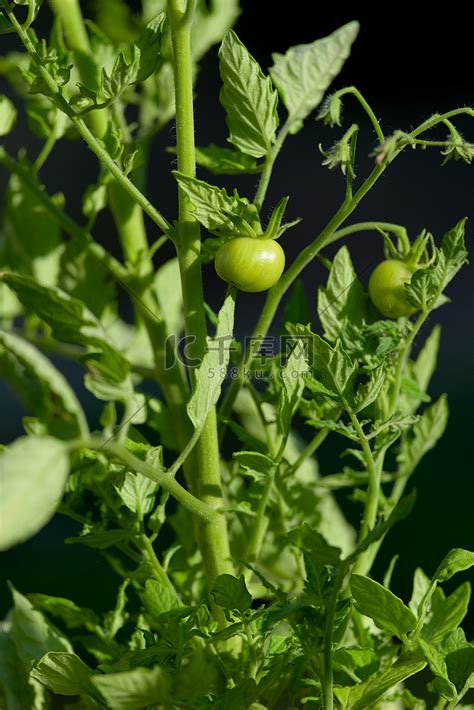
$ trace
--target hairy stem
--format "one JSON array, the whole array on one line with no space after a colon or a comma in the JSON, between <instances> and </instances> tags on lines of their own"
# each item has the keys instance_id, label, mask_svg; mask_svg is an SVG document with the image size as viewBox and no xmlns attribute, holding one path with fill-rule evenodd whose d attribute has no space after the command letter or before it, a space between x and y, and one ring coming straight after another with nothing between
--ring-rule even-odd
<instances>
[{"instance_id":1,"label":"hairy stem","mask_svg":"<svg viewBox=\"0 0 474 710\"><path fill-rule=\"evenodd\" d=\"M195 176L195 159L192 62L190 39L190 12L188 3L181 0L168 0L168 13L171 31L175 82L176 120L178 168L183 174ZM200 251L200 227L193 214L189 200L184 191L179 190L179 223L176 243L181 276L186 334L194 338L188 349L190 358L201 360L205 352L207 331L202 282ZM215 509L223 506L216 414L214 408L209 414L195 449L196 472L193 486L199 498L208 506ZM223 515L215 515L214 521L198 526L197 537L203 559L209 590L212 586L217 576L224 573L232 573L233 568L231 560L226 521ZM213 609L222 624L224 617Z\"/></svg>"}]
</instances>

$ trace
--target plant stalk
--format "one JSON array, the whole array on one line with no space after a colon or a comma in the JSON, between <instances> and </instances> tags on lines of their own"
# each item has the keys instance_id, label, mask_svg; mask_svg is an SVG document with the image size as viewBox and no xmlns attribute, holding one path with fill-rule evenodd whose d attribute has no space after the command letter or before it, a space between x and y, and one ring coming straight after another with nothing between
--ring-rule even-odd
<instances>
[{"instance_id":1,"label":"plant stalk","mask_svg":"<svg viewBox=\"0 0 474 710\"><path fill-rule=\"evenodd\" d=\"M195 158L192 60L190 38L191 17L188 4L182 0L168 0L168 14L171 31L175 80L176 123L178 168L184 175L195 176ZM200 250L200 227L193 215L188 197L183 191L179 189L179 225L176 243L181 276L186 334L194 338L188 349L189 357L200 361L205 353L207 333L202 281ZM208 416L195 450L196 469L193 484L195 493L208 506L214 509L223 507L216 415L214 408ZM197 540L203 559L209 590L218 576L225 573L233 574L226 520L224 515L216 515L212 522L199 524L197 528ZM224 618L214 607L214 612L222 624Z\"/></svg>"}]
</instances>

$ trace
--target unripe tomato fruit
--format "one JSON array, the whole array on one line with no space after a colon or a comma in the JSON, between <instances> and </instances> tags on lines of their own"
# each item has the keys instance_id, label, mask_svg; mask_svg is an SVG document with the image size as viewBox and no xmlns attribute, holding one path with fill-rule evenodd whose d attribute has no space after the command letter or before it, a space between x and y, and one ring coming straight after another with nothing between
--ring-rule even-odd
<instances>
[{"instance_id":1,"label":"unripe tomato fruit","mask_svg":"<svg viewBox=\"0 0 474 710\"><path fill-rule=\"evenodd\" d=\"M241 290L247 292L258 292L267 290L277 283L283 272L285 265L285 254L279 243L272 239L263 239L247 237L234 237L220 247L215 258L215 267L220 278L234 285Z\"/></svg>"},{"instance_id":2,"label":"unripe tomato fruit","mask_svg":"<svg viewBox=\"0 0 474 710\"><path fill-rule=\"evenodd\" d=\"M417 309L410 304L407 299L404 284L410 281L413 273L420 267L413 264L408 264L402 260L391 259L382 262L375 268L371 275L368 288L370 297L372 302L379 312L383 315L390 318L395 318L412 315Z\"/></svg>"}]
</instances>

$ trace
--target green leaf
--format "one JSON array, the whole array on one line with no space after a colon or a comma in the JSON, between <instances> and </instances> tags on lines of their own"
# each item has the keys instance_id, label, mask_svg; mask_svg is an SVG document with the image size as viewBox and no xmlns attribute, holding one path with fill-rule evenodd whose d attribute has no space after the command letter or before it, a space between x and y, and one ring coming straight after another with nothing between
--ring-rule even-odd
<instances>
[{"instance_id":1,"label":"green leaf","mask_svg":"<svg viewBox=\"0 0 474 710\"><path fill-rule=\"evenodd\" d=\"M156 667L150 670L141 668L125 672L113 673L92 676L92 682L113 710L136 710L150 705L165 704L170 702L170 680L168 674L162 668Z\"/></svg>"},{"instance_id":2,"label":"green leaf","mask_svg":"<svg viewBox=\"0 0 474 710\"><path fill-rule=\"evenodd\" d=\"M255 158L239 151L212 144L206 147L196 148L196 158L197 164L214 174L220 174L233 175L249 173L257 173L262 170L263 164L257 165Z\"/></svg>"},{"instance_id":3,"label":"green leaf","mask_svg":"<svg viewBox=\"0 0 474 710\"><path fill-rule=\"evenodd\" d=\"M293 416L297 410L306 384L306 380L305 376L308 372L308 362L304 352L297 345L291 351L284 366L281 368L280 375L284 386L280 389L278 407L278 423L280 432L283 436L287 436L290 429Z\"/></svg>"},{"instance_id":4,"label":"green leaf","mask_svg":"<svg viewBox=\"0 0 474 710\"><path fill-rule=\"evenodd\" d=\"M243 574L238 578L228 574L218 575L215 581L211 593L216 604L228 611L236 611L241 615L251 608L252 598L246 586Z\"/></svg>"},{"instance_id":5,"label":"green leaf","mask_svg":"<svg viewBox=\"0 0 474 710\"><path fill-rule=\"evenodd\" d=\"M240 9L238 0L213 0L213 3L201 2L197 4L196 13L191 29L191 43L193 56L195 60L199 60L208 50L213 45L220 42L237 19L240 13Z\"/></svg>"},{"instance_id":6,"label":"green leaf","mask_svg":"<svg viewBox=\"0 0 474 710\"><path fill-rule=\"evenodd\" d=\"M30 672L31 677L38 681L54 693L67 696L84 694L98 697L97 691L90 681L94 671L82 661L78 656L73 653L55 652L48 652Z\"/></svg>"},{"instance_id":7,"label":"green leaf","mask_svg":"<svg viewBox=\"0 0 474 710\"><path fill-rule=\"evenodd\" d=\"M330 545L320 533L310 527L307 523L303 524L289 533L288 538L291 543L297 546L301 549L311 553L314 559L320 563L335 566L339 564L341 557L341 548Z\"/></svg>"},{"instance_id":8,"label":"green leaf","mask_svg":"<svg viewBox=\"0 0 474 710\"><path fill-rule=\"evenodd\" d=\"M346 704L344 707L350 708L350 710L362 710L376 706L377 702L382 699L387 692L401 683L406 679L421 671L427 664L415 657L402 657L382 673L377 675L371 675L368 679L361 683L351 687L345 699ZM336 697L339 690L335 689Z\"/></svg>"},{"instance_id":9,"label":"green leaf","mask_svg":"<svg viewBox=\"0 0 474 710\"><path fill-rule=\"evenodd\" d=\"M223 40L219 53L220 61L220 69L223 85L220 95L220 100L226 111L226 119L230 135L229 140L242 152L257 158L269 155L278 124L277 104L278 96L272 85L270 78L264 75L256 60L252 57L233 31L230 31Z\"/></svg>"},{"instance_id":10,"label":"green leaf","mask_svg":"<svg viewBox=\"0 0 474 710\"><path fill-rule=\"evenodd\" d=\"M474 552L460 548L456 548L448 552L436 571L433 580L436 580L440 582L445 582L457 573L468 569L474 565Z\"/></svg>"},{"instance_id":11,"label":"green leaf","mask_svg":"<svg viewBox=\"0 0 474 710\"><path fill-rule=\"evenodd\" d=\"M17 112L12 102L4 95L0 94L0 136L4 136L11 132L15 124L17 116Z\"/></svg>"},{"instance_id":12,"label":"green leaf","mask_svg":"<svg viewBox=\"0 0 474 710\"><path fill-rule=\"evenodd\" d=\"M194 208L194 215L198 221L212 233L221 236L231 236L235 235L254 236L261 232L257 208L241 198L235 193L232 197L228 195L225 189L216 187L205 182L185 175L176 171L172 171L180 187L188 196Z\"/></svg>"},{"instance_id":13,"label":"green leaf","mask_svg":"<svg viewBox=\"0 0 474 710\"><path fill-rule=\"evenodd\" d=\"M131 531L123 529L112 529L101 532L88 534L77 537L69 537L65 539L65 543L70 544L83 544L89 547L102 550L117 544L128 541L133 537L133 533Z\"/></svg>"},{"instance_id":14,"label":"green leaf","mask_svg":"<svg viewBox=\"0 0 474 710\"><path fill-rule=\"evenodd\" d=\"M449 700L456 699L457 695L456 689L454 685L450 680L448 674L446 662L442 653L433 645L426 642L422 639L419 639L419 644L429 664L431 670L436 677L436 683L434 685L438 693Z\"/></svg>"},{"instance_id":15,"label":"green leaf","mask_svg":"<svg viewBox=\"0 0 474 710\"><path fill-rule=\"evenodd\" d=\"M165 13L161 13L150 21L142 33L136 45L139 52L138 68L136 82L143 82L153 74L158 64L160 56L161 41L164 22L166 17Z\"/></svg>"},{"instance_id":16,"label":"green leaf","mask_svg":"<svg viewBox=\"0 0 474 710\"><path fill-rule=\"evenodd\" d=\"M29 685L27 673L18 656L11 634L11 622L0 622L0 698L5 705L4 710L30 710L33 706L33 688Z\"/></svg>"},{"instance_id":17,"label":"green leaf","mask_svg":"<svg viewBox=\"0 0 474 710\"><path fill-rule=\"evenodd\" d=\"M340 71L345 61L349 55L351 46L356 37L359 30L359 24L355 22L350 22L326 37L309 44L303 44L290 48L285 55L273 54L274 66L269 70L274 83L288 111L291 124L291 132L296 134L301 128L304 120L320 103L327 89Z\"/></svg>"},{"instance_id":18,"label":"green leaf","mask_svg":"<svg viewBox=\"0 0 474 710\"><path fill-rule=\"evenodd\" d=\"M410 609L396 596L392 592L370 578L359 575L353 574L351 578L351 589L356 608L360 613L373 619L376 625L389 631L400 639L416 627L416 618Z\"/></svg>"},{"instance_id":19,"label":"green leaf","mask_svg":"<svg viewBox=\"0 0 474 710\"><path fill-rule=\"evenodd\" d=\"M318 288L318 314L324 329L325 336L328 340L335 341L341 334L345 326L346 321L355 326L361 326L366 309L367 298L355 272L348 248L344 245L337 253L334 258L326 287Z\"/></svg>"},{"instance_id":20,"label":"green leaf","mask_svg":"<svg viewBox=\"0 0 474 710\"><path fill-rule=\"evenodd\" d=\"M401 471L406 471L410 472L415 469L419 462L427 452L434 447L445 431L447 424L449 412L446 396L442 395L437 402L430 407L424 410L420 418L414 425L410 434L403 437L399 452L397 458Z\"/></svg>"},{"instance_id":21,"label":"green leaf","mask_svg":"<svg viewBox=\"0 0 474 710\"><path fill-rule=\"evenodd\" d=\"M166 324L169 333L178 335L184 328L183 301L182 303L181 280L178 259L174 258L169 260L157 269L153 284L153 288L159 303L161 310L161 314Z\"/></svg>"},{"instance_id":22,"label":"green leaf","mask_svg":"<svg viewBox=\"0 0 474 710\"><path fill-rule=\"evenodd\" d=\"M468 254L465 248L464 239L466 217L445 234L442 241L441 247L437 252L436 264L425 269L420 269L414 273L410 283L405 285L408 301L417 308L429 309L434 307L439 297L468 259Z\"/></svg>"},{"instance_id":23,"label":"green leaf","mask_svg":"<svg viewBox=\"0 0 474 710\"><path fill-rule=\"evenodd\" d=\"M109 313L116 314L116 284L104 266L91 252L87 243L80 239L70 239L67 244L61 256L58 286L70 296L83 302L91 312L99 318Z\"/></svg>"},{"instance_id":24,"label":"green leaf","mask_svg":"<svg viewBox=\"0 0 474 710\"><path fill-rule=\"evenodd\" d=\"M9 181L5 197L5 206L3 215L5 234L5 246L8 262L12 269L32 276L44 286L56 284L60 269L60 258L64 247L62 243L61 231L57 223L46 208L16 175L12 175Z\"/></svg>"},{"instance_id":25,"label":"green leaf","mask_svg":"<svg viewBox=\"0 0 474 710\"><path fill-rule=\"evenodd\" d=\"M195 374L193 390L187 406L187 412L195 428L200 429L204 424L210 411L218 401L228 365L233 334L235 300L233 294L228 294L219 312L216 332L214 338L208 338L208 347L200 365Z\"/></svg>"},{"instance_id":26,"label":"green leaf","mask_svg":"<svg viewBox=\"0 0 474 710\"><path fill-rule=\"evenodd\" d=\"M13 334L0 331L0 372L22 395L27 403L41 420L48 425L49 433L60 438L68 439L78 435L87 436L89 431L84 412L75 394L64 377L41 352L28 342Z\"/></svg>"},{"instance_id":27,"label":"green leaf","mask_svg":"<svg viewBox=\"0 0 474 710\"><path fill-rule=\"evenodd\" d=\"M421 568L417 568L415 571L413 581L413 589L411 599L409 603L409 606L413 613L418 616L419 606L425 595L430 587L431 581L429 577L425 574Z\"/></svg>"},{"instance_id":28,"label":"green leaf","mask_svg":"<svg viewBox=\"0 0 474 710\"><path fill-rule=\"evenodd\" d=\"M113 346L103 330L102 326L91 311L80 301L71 297L60 289L42 286L29 277L11 273L2 273L0 277L17 296L27 309L36 314L50 325L53 337L61 341L88 346L101 352L88 357L89 364L105 378L113 382L122 382L128 374L129 364Z\"/></svg>"},{"instance_id":29,"label":"green leaf","mask_svg":"<svg viewBox=\"0 0 474 710\"><path fill-rule=\"evenodd\" d=\"M445 658L448 674L450 679L454 684L460 693L474 687L474 645L465 643L463 646L447 654Z\"/></svg>"},{"instance_id":30,"label":"green leaf","mask_svg":"<svg viewBox=\"0 0 474 710\"><path fill-rule=\"evenodd\" d=\"M247 451L241 451L233 453L233 457L244 469L252 470L264 474L268 474L275 464L273 460L268 456L259 452Z\"/></svg>"},{"instance_id":31,"label":"green leaf","mask_svg":"<svg viewBox=\"0 0 474 710\"><path fill-rule=\"evenodd\" d=\"M0 479L2 495L0 499L0 518L2 522L0 530L0 550L5 550L31 537L44 527L53 516L61 498L69 472L69 460L68 451L63 442L51 437L24 437L17 440L0 454Z\"/></svg>"},{"instance_id":32,"label":"green leaf","mask_svg":"<svg viewBox=\"0 0 474 710\"><path fill-rule=\"evenodd\" d=\"M143 602L148 612L154 619L158 619L161 615L178 608L181 606L180 602L173 590L161 584L155 580L149 579L145 584L145 590L142 595Z\"/></svg>"},{"instance_id":33,"label":"green leaf","mask_svg":"<svg viewBox=\"0 0 474 710\"><path fill-rule=\"evenodd\" d=\"M77 606L73 601L66 598L50 596L43 594L29 594L28 598L35 608L60 619L69 629L76 629L84 626L93 628L99 624L99 620L95 613L90 609Z\"/></svg>"},{"instance_id":34,"label":"green leaf","mask_svg":"<svg viewBox=\"0 0 474 710\"><path fill-rule=\"evenodd\" d=\"M353 386L353 382L357 369L356 365L345 351L340 341L333 347L317 335L314 335L311 342L311 355L310 364L320 376L323 384L328 390L336 392L341 399L349 396Z\"/></svg>"},{"instance_id":35,"label":"green leaf","mask_svg":"<svg viewBox=\"0 0 474 710\"><path fill-rule=\"evenodd\" d=\"M380 393L385 382L386 372L384 365L381 365L371 370L369 381L359 386L355 395L353 404L354 410L356 413L367 407L373 402L375 401Z\"/></svg>"},{"instance_id":36,"label":"green leaf","mask_svg":"<svg viewBox=\"0 0 474 710\"><path fill-rule=\"evenodd\" d=\"M442 641L446 636L457 628L463 620L467 612L471 595L471 587L468 581L458 587L453 593L446 597L440 588L436 589L431 600L431 618L424 626L422 630L422 635L425 640L432 644L436 644Z\"/></svg>"},{"instance_id":37,"label":"green leaf","mask_svg":"<svg viewBox=\"0 0 474 710\"><path fill-rule=\"evenodd\" d=\"M38 661L49 651L73 652L70 642L51 624L45 618L41 612L35 610L30 602L9 583L14 605L12 617L12 635L16 650L25 668L29 671L32 664Z\"/></svg>"},{"instance_id":38,"label":"green leaf","mask_svg":"<svg viewBox=\"0 0 474 710\"><path fill-rule=\"evenodd\" d=\"M142 520L144 515L148 514L153 510L155 497L159 487L159 485L147 477L137 472L137 473L126 471L123 482L115 487L126 507L133 512L137 514L138 519Z\"/></svg>"}]
</instances>

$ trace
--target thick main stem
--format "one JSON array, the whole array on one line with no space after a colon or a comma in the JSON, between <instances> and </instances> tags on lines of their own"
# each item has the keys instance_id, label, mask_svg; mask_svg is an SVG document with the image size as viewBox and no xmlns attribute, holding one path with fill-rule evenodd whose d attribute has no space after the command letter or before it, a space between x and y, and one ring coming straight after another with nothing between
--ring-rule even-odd
<instances>
[{"instance_id":1,"label":"thick main stem","mask_svg":"<svg viewBox=\"0 0 474 710\"><path fill-rule=\"evenodd\" d=\"M193 99L192 61L190 41L190 29L189 4L180 0L168 0L168 13L171 29L175 83L177 150L179 171L190 176L195 176L195 157ZM179 224L177 246L184 305L186 334L194 339L188 349L189 356L200 361L205 353L207 333L204 306L200 252L200 228L193 215L187 195L179 190ZM195 451L195 479L193 483L194 491L203 502L215 509L223 507L217 433L216 413L214 409L210 412ZM233 566L231 561L227 527L224 515L218 515L211 523L198 523L197 536L206 572L208 587L211 588L218 574L233 573Z\"/></svg>"}]
</instances>

